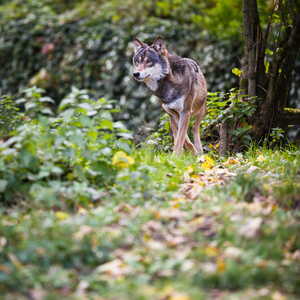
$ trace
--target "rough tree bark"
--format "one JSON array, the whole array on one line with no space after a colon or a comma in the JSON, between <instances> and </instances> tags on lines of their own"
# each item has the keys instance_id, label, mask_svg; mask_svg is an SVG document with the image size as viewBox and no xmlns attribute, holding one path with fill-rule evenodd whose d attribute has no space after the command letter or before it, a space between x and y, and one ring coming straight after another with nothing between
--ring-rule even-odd
<instances>
[{"instance_id":1,"label":"rough tree bark","mask_svg":"<svg viewBox=\"0 0 300 300\"><path fill-rule=\"evenodd\" d=\"M252 126L250 133L252 139L258 141L273 127L278 127L283 119L285 124L299 124L300 114L296 118L295 114L290 118L284 114L284 109L288 95L296 58L299 52L300 42L300 14L299 5L295 5L293 0L289 0L285 3L281 0L275 0L273 10L264 33L262 32L257 5L257 0L243 0L243 33L245 46L244 55L243 72L240 89L243 89L245 95L253 96L257 96L257 111L248 121ZM265 61L266 63L265 54L271 34L271 25L273 16L278 7L285 10L290 10L290 14L292 18L292 27L287 25L282 14L283 23L286 27L281 39L277 41L277 48L274 52L273 59L270 63L269 70L266 74Z\"/></svg>"}]
</instances>

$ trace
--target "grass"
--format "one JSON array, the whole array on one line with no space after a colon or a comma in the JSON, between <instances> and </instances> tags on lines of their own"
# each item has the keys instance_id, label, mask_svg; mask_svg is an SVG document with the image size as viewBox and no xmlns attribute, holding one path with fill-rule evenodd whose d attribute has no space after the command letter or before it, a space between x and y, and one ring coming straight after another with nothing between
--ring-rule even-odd
<instances>
[{"instance_id":1,"label":"grass","mask_svg":"<svg viewBox=\"0 0 300 300\"><path fill-rule=\"evenodd\" d=\"M165 153L156 153L151 147L133 150L134 165L119 171L115 187L98 202L83 206L78 205L75 211L18 206L1 208L0 235L0 281L1 299L84 299L183 300L220 299L224 300L243 299L299 299L300 291L300 215L299 210L300 172L300 150L292 146L287 149L270 150L265 148L253 147L243 154L238 154L232 159L208 153L215 163L211 169L203 170L204 157L200 160L187 154L177 158Z\"/></svg>"}]
</instances>

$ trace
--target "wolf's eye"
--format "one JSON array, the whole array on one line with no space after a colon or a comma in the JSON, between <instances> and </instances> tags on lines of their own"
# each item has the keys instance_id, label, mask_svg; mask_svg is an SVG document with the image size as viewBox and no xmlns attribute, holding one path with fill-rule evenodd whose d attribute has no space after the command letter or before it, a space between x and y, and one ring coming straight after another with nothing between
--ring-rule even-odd
<instances>
[{"instance_id":1,"label":"wolf's eye","mask_svg":"<svg viewBox=\"0 0 300 300\"><path fill-rule=\"evenodd\" d=\"M152 61L151 60L147 60L146 63L147 65L151 65L152 63Z\"/></svg>"}]
</instances>

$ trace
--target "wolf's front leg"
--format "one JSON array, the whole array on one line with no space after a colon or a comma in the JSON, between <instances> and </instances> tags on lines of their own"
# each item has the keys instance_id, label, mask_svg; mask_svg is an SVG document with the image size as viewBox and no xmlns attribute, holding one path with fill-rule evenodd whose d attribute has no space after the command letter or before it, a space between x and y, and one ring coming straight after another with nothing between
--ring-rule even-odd
<instances>
[{"instance_id":1,"label":"wolf's front leg","mask_svg":"<svg viewBox=\"0 0 300 300\"><path fill-rule=\"evenodd\" d=\"M172 114L174 115L169 115L170 126L173 134L174 140L174 150L176 149L177 145L178 130L179 116L178 114ZM195 147L191 141L190 140L187 134L186 135L184 143L184 144L187 150L191 152L195 155L199 154L198 153ZM173 154L175 154L174 152L173 150Z\"/></svg>"},{"instance_id":2,"label":"wolf's front leg","mask_svg":"<svg viewBox=\"0 0 300 300\"><path fill-rule=\"evenodd\" d=\"M190 118L191 114L188 112L181 112L179 116L178 135L177 133L176 145L175 143L174 148L173 155L174 153L177 157L178 156L182 153L183 149L183 145L186 137Z\"/></svg>"}]
</instances>

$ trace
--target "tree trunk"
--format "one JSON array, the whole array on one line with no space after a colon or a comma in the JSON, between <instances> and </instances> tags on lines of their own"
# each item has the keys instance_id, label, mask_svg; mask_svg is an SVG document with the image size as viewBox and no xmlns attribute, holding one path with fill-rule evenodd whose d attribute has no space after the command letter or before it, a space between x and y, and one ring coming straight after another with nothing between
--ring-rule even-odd
<instances>
[{"instance_id":1,"label":"tree trunk","mask_svg":"<svg viewBox=\"0 0 300 300\"><path fill-rule=\"evenodd\" d=\"M300 14L299 9L295 12L291 13L293 20L293 27L286 27L283 37L278 44L267 74L265 68L265 52L269 38L270 38L272 17L278 5L284 5L281 0L274 1L274 8L269 20L266 31L262 34L256 0L243 0L243 32L245 47L243 69L243 75L240 88L244 90L244 94L253 97L257 97L257 112L248 119L248 123L252 125L252 129L249 132L253 140L258 141L273 127L278 126L281 121L292 77L292 74L300 45ZM292 2L288 1L289 9L294 9ZM288 121L285 117L284 122ZM289 120L294 121L291 117Z\"/></svg>"},{"instance_id":2,"label":"tree trunk","mask_svg":"<svg viewBox=\"0 0 300 300\"><path fill-rule=\"evenodd\" d=\"M222 123L220 126L220 142L219 151L219 155L224 156L227 154L228 148L228 124L227 120L223 122Z\"/></svg>"}]
</instances>

